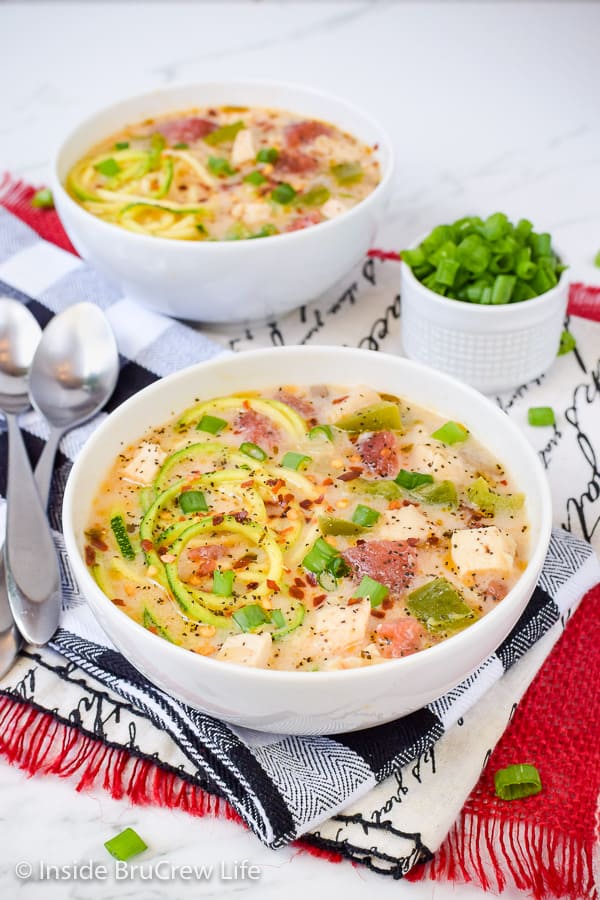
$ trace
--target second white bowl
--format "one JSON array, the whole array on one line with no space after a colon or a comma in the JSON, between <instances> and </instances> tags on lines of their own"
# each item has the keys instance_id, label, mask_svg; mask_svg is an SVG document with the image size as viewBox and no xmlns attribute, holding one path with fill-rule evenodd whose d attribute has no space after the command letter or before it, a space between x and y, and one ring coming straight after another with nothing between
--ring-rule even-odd
<instances>
[{"instance_id":1,"label":"second white bowl","mask_svg":"<svg viewBox=\"0 0 600 900\"><path fill-rule=\"evenodd\" d=\"M385 132L361 111L339 99L311 89L275 82L247 82L239 83L206 83L162 88L109 106L84 121L65 139L56 156L52 174L52 187L59 216L77 251L109 278L121 284L127 294L154 311L185 319L207 322L238 322L283 313L320 295L346 274L362 258L371 245L390 191L393 163L391 146ZM70 168L97 143L125 126L158 115L197 107L228 105L275 107L335 124L370 145L377 144L382 174L381 182L367 198L339 217L301 231L254 240L207 242L178 241L134 233L95 217L72 199L63 186Z\"/></svg>"}]
</instances>

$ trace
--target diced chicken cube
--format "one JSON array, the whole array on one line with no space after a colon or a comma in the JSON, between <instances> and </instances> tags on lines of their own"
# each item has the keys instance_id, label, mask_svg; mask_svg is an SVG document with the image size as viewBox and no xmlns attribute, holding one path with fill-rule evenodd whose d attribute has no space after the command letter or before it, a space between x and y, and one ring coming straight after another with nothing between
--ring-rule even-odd
<instances>
[{"instance_id":1,"label":"diced chicken cube","mask_svg":"<svg viewBox=\"0 0 600 900\"><path fill-rule=\"evenodd\" d=\"M252 133L249 129L243 129L236 134L234 141L231 154L231 162L233 166L239 166L246 162L254 159L256 155L256 151L253 140Z\"/></svg>"},{"instance_id":2,"label":"diced chicken cube","mask_svg":"<svg viewBox=\"0 0 600 900\"><path fill-rule=\"evenodd\" d=\"M329 657L342 654L346 654L359 647L366 638L371 608L370 601L366 599L351 606L330 604L321 606L314 612L310 626L310 636L307 640L307 654L316 657Z\"/></svg>"},{"instance_id":3,"label":"diced chicken cube","mask_svg":"<svg viewBox=\"0 0 600 900\"><path fill-rule=\"evenodd\" d=\"M380 394L370 388L363 386L354 386L346 388L340 398L334 396L332 399L336 417L338 420L365 407L371 406L381 402Z\"/></svg>"},{"instance_id":4,"label":"diced chicken cube","mask_svg":"<svg viewBox=\"0 0 600 900\"><path fill-rule=\"evenodd\" d=\"M235 634L227 637L215 658L225 661L247 666L261 668L266 667L271 653L272 641L269 633L257 634Z\"/></svg>"},{"instance_id":5,"label":"diced chicken cube","mask_svg":"<svg viewBox=\"0 0 600 900\"><path fill-rule=\"evenodd\" d=\"M272 215L269 205L265 202L254 202L245 204L242 216L245 223L250 226L264 224L269 221Z\"/></svg>"},{"instance_id":6,"label":"diced chicken cube","mask_svg":"<svg viewBox=\"0 0 600 900\"><path fill-rule=\"evenodd\" d=\"M124 468L123 473L127 480L140 484L150 484L154 479L167 454L155 443L144 441L127 466Z\"/></svg>"},{"instance_id":7,"label":"diced chicken cube","mask_svg":"<svg viewBox=\"0 0 600 900\"><path fill-rule=\"evenodd\" d=\"M336 217L346 211L349 207L337 198L332 197L323 204L321 211L325 218L330 219Z\"/></svg>"},{"instance_id":8,"label":"diced chicken cube","mask_svg":"<svg viewBox=\"0 0 600 900\"><path fill-rule=\"evenodd\" d=\"M396 510L388 510L382 513L381 517L376 527L376 535L378 539L399 540L405 540L412 538L419 540L425 540L433 533L434 528L423 512L414 506L406 506Z\"/></svg>"},{"instance_id":9,"label":"diced chicken cube","mask_svg":"<svg viewBox=\"0 0 600 900\"><path fill-rule=\"evenodd\" d=\"M516 545L512 537L495 526L482 527L482 528L458 530L453 533L451 544L451 557L461 576L467 575L471 573L492 572L503 574L507 574L513 569Z\"/></svg>"},{"instance_id":10,"label":"diced chicken cube","mask_svg":"<svg viewBox=\"0 0 600 900\"><path fill-rule=\"evenodd\" d=\"M436 446L431 443L415 445L411 453L411 465L415 471L431 474L437 480L449 480L459 483L463 483L472 477L472 473L467 470L459 455L445 448Z\"/></svg>"}]
</instances>

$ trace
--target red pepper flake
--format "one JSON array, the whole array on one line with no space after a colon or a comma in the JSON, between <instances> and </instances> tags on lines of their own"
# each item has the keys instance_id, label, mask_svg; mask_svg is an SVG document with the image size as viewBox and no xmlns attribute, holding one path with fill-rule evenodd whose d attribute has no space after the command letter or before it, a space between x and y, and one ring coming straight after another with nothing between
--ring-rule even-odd
<instances>
[{"instance_id":1,"label":"red pepper flake","mask_svg":"<svg viewBox=\"0 0 600 900\"><path fill-rule=\"evenodd\" d=\"M254 561L253 557L248 555L244 555L235 562L233 563L232 568L237 569L243 568L250 564L250 563Z\"/></svg>"},{"instance_id":2,"label":"red pepper flake","mask_svg":"<svg viewBox=\"0 0 600 900\"><path fill-rule=\"evenodd\" d=\"M382 602L382 608L386 610L392 608L393 606L393 600L388 597Z\"/></svg>"},{"instance_id":3,"label":"red pepper flake","mask_svg":"<svg viewBox=\"0 0 600 900\"><path fill-rule=\"evenodd\" d=\"M314 501L314 504L320 504L323 502L324 498L324 494L320 494Z\"/></svg>"},{"instance_id":4,"label":"red pepper flake","mask_svg":"<svg viewBox=\"0 0 600 900\"><path fill-rule=\"evenodd\" d=\"M254 483L254 479L249 479L241 483L240 487L247 488L253 487Z\"/></svg>"},{"instance_id":5,"label":"red pepper flake","mask_svg":"<svg viewBox=\"0 0 600 900\"><path fill-rule=\"evenodd\" d=\"M306 587L306 582L301 577L297 576L294 580L294 584L300 587Z\"/></svg>"},{"instance_id":6,"label":"red pepper flake","mask_svg":"<svg viewBox=\"0 0 600 900\"><path fill-rule=\"evenodd\" d=\"M315 586L316 586L318 582L315 574L311 572L307 572L306 575L306 579L310 585Z\"/></svg>"},{"instance_id":7,"label":"red pepper flake","mask_svg":"<svg viewBox=\"0 0 600 900\"><path fill-rule=\"evenodd\" d=\"M268 588L273 591L278 591L280 590L279 586L276 581L275 581L271 579L267 579L266 583Z\"/></svg>"},{"instance_id":8,"label":"red pepper flake","mask_svg":"<svg viewBox=\"0 0 600 900\"><path fill-rule=\"evenodd\" d=\"M126 602L122 599L118 598L112 598L112 603L117 606L122 607L126 606Z\"/></svg>"},{"instance_id":9,"label":"red pepper flake","mask_svg":"<svg viewBox=\"0 0 600 900\"><path fill-rule=\"evenodd\" d=\"M249 516L247 511L242 510L234 513L233 518L239 523L243 523L248 520Z\"/></svg>"},{"instance_id":10,"label":"red pepper flake","mask_svg":"<svg viewBox=\"0 0 600 900\"><path fill-rule=\"evenodd\" d=\"M352 606L361 603L363 598L353 597L348 600L348 606Z\"/></svg>"},{"instance_id":11,"label":"red pepper flake","mask_svg":"<svg viewBox=\"0 0 600 900\"><path fill-rule=\"evenodd\" d=\"M167 554L168 553L168 549L164 546L161 545L158 549L157 552L159 558Z\"/></svg>"},{"instance_id":12,"label":"red pepper flake","mask_svg":"<svg viewBox=\"0 0 600 900\"><path fill-rule=\"evenodd\" d=\"M418 506L418 503L411 501L405 498L402 502L402 506L404 507L413 506Z\"/></svg>"},{"instance_id":13,"label":"red pepper flake","mask_svg":"<svg viewBox=\"0 0 600 900\"><path fill-rule=\"evenodd\" d=\"M333 479L329 476L324 479L321 483L322 486L329 486L333 484Z\"/></svg>"},{"instance_id":14,"label":"red pepper flake","mask_svg":"<svg viewBox=\"0 0 600 900\"><path fill-rule=\"evenodd\" d=\"M507 486L508 483L506 479L502 479L500 482L503 486Z\"/></svg>"},{"instance_id":15,"label":"red pepper flake","mask_svg":"<svg viewBox=\"0 0 600 900\"><path fill-rule=\"evenodd\" d=\"M335 398L331 401L333 405L335 405L339 404L347 399L348 399L349 395L345 395L340 397Z\"/></svg>"},{"instance_id":16,"label":"red pepper flake","mask_svg":"<svg viewBox=\"0 0 600 900\"><path fill-rule=\"evenodd\" d=\"M320 594L313 597L313 607L317 607L323 603L326 598L326 594L322 593L324 594Z\"/></svg>"},{"instance_id":17,"label":"red pepper flake","mask_svg":"<svg viewBox=\"0 0 600 900\"><path fill-rule=\"evenodd\" d=\"M153 550L154 548L153 542L147 539L145 539L141 541L141 546L143 551L145 552L149 552Z\"/></svg>"},{"instance_id":18,"label":"red pepper flake","mask_svg":"<svg viewBox=\"0 0 600 900\"><path fill-rule=\"evenodd\" d=\"M249 400L245 399L242 404L243 406L246 410L250 410L251 408Z\"/></svg>"},{"instance_id":19,"label":"red pepper flake","mask_svg":"<svg viewBox=\"0 0 600 900\"><path fill-rule=\"evenodd\" d=\"M258 587L259 583L260 582L250 582L247 584L247 588L250 590L254 590Z\"/></svg>"},{"instance_id":20,"label":"red pepper flake","mask_svg":"<svg viewBox=\"0 0 600 900\"><path fill-rule=\"evenodd\" d=\"M300 600L304 599L304 592L299 586L294 585L289 588L289 594L296 599Z\"/></svg>"},{"instance_id":21,"label":"red pepper flake","mask_svg":"<svg viewBox=\"0 0 600 900\"><path fill-rule=\"evenodd\" d=\"M109 550L108 545L104 541L100 535L95 530L91 530L86 533L91 545L96 549L102 552Z\"/></svg>"},{"instance_id":22,"label":"red pepper flake","mask_svg":"<svg viewBox=\"0 0 600 900\"><path fill-rule=\"evenodd\" d=\"M376 618L381 619L385 618L386 614L384 610L377 609L373 609L372 611L371 609L371 615Z\"/></svg>"},{"instance_id":23,"label":"red pepper flake","mask_svg":"<svg viewBox=\"0 0 600 900\"><path fill-rule=\"evenodd\" d=\"M302 509L307 510L311 507L313 502L309 499L305 499L301 501L300 500L299 505Z\"/></svg>"},{"instance_id":24,"label":"red pepper flake","mask_svg":"<svg viewBox=\"0 0 600 900\"><path fill-rule=\"evenodd\" d=\"M293 494L291 493L286 493L283 498L285 502L289 504L290 503L295 499Z\"/></svg>"},{"instance_id":25,"label":"red pepper flake","mask_svg":"<svg viewBox=\"0 0 600 900\"><path fill-rule=\"evenodd\" d=\"M217 526L223 523L224 519L224 515L215 515L212 520L213 526Z\"/></svg>"},{"instance_id":26,"label":"red pepper flake","mask_svg":"<svg viewBox=\"0 0 600 900\"><path fill-rule=\"evenodd\" d=\"M348 482L357 478L361 475L363 471L361 467L352 467L347 471L342 473L341 475L337 476L338 480L341 480L345 482Z\"/></svg>"},{"instance_id":27,"label":"red pepper flake","mask_svg":"<svg viewBox=\"0 0 600 900\"><path fill-rule=\"evenodd\" d=\"M88 566L93 566L96 562L96 553L93 547L89 545L85 545L85 561Z\"/></svg>"}]
</instances>

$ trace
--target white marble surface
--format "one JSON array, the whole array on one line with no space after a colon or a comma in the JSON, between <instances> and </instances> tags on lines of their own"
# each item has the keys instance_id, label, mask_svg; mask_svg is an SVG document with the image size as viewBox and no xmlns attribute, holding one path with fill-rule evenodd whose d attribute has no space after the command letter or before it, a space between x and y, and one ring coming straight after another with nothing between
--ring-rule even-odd
<instances>
[{"instance_id":1,"label":"white marble surface","mask_svg":"<svg viewBox=\"0 0 600 900\"><path fill-rule=\"evenodd\" d=\"M398 171L393 203L378 240L381 247L398 248L432 224L470 212L502 209L514 216L525 215L552 232L572 265L573 277L600 284L600 271L591 264L600 244L600 106L598 102L600 5L593 3L424 2L164 3L26 2L0 5L0 82L0 167L33 182L44 183L52 150L65 130L90 109L124 94L173 81L250 77L279 77L323 87L369 108L388 127L397 151ZM397 883L348 864L335 866L289 849L272 854L236 824L114 802L104 792L76 795L72 783L50 777L27 780L20 772L0 762L0 886L5 897L84 898L128 897L137 900L246 893L256 898L345 895L351 900L373 889L379 896L468 900L482 895L475 888ZM166 860L172 865L213 863L218 869L210 880L116 880L101 842L128 824L136 828L152 847L139 862ZM19 860L30 862L39 875L39 864L106 863L109 880L17 880L14 869ZM218 868L244 858L262 869L260 881L221 881Z\"/></svg>"}]
</instances>

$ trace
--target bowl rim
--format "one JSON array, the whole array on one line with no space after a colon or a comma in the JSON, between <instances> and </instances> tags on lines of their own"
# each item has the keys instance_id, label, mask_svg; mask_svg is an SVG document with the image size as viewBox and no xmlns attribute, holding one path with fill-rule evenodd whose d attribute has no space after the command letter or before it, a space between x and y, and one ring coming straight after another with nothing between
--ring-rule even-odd
<instances>
[{"instance_id":1,"label":"bowl rim","mask_svg":"<svg viewBox=\"0 0 600 900\"><path fill-rule=\"evenodd\" d=\"M312 233L312 226L292 232L286 232L268 236L258 241L187 241L137 233L106 221L90 212L72 198L59 175L59 163L61 157L77 133L90 127L98 117L125 103L134 103L153 96L165 95L186 89L219 87L246 88L251 92L254 87L276 88L303 93L311 97L320 98L346 109L360 118L378 134L377 146L384 149L386 160L381 179L372 192L362 200L338 216L317 224L322 227L334 227L338 222L347 220L359 210L365 210L378 201L380 196L386 192L394 175L395 157L392 142L387 132L379 122L353 103L332 93L298 83L272 79L255 78L242 81L234 79L225 79L217 81L186 81L176 82L124 97L99 107L77 122L60 141L52 154L50 169L50 177L53 193L60 195L60 199L71 211L91 218L110 234L120 233L140 242L150 241L152 246L166 245L181 248L175 252L183 253L208 252L231 252L221 248L234 246L238 248L248 245L270 245L270 238L284 239L288 242L301 239L308 232ZM212 248L207 251L198 248Z\"/></svg>"},{"instance_id":2,"label":"bowl rim","mask_svg":"<svg viewBox=\"0 0 600 900\"><path fill-rule=\"evenodd\" d=\"M421 296L426 296L429 302L436 304L442 309L447 310L453 309L456 313L464 313L468 311L471 315L483 317L488 316L514 316L525 315L524 310L535 311L554 300L566 287L569 269L568 265L560 274L557 284L547 291L533 298L516 303L494 304L481 304L458 300L441 295L424 285L414 274L411 267L401 258L401 277L408 280L412 287L420 292ZM431 233L431 228L410 244L408 249L415 249ZM562 261L565 256L557 249L554 240L551 245Z\"/></svg>"},{"instance_id":3,"label":"bowl rim","mask_svg":"<svg viewBox=\"0 0 600 900\"><path fill-rule=\"evenodd\" d=\"M527 578L537 578L547 552L552 526L552 504L549 486L539 457L515 423L494 403L475 389L430 367L406 358L385 353L377 354L404 366L417 377L421 372L444 381L447 391L456 390L489 407L501 427L507 427L531 465L531 473L540 497L540 524L538 540L532 548L526 567L515 585L495 608L464 630L427 649L405 657L387 660L382 664L340 670L305 672L235 666L247 678L267 679L273 686L288 684L297 686L310 677L311 683L359 679L377 679L382 666L403 667L407 675L427 659L433 665L448 652L449 643L458 654L462 645L475 639L482 625L489 628L495 614L509 600L516 604L519 585ZM77 457L69 474L63 501L62 520L66 549L83 596L92 607L104 605L111 614L122 616L123 627L131 629L133 638L158 642L151 645L176 663L183 653L190 663L190 650L171 643L149 631L116 607L97 585L84 561L72 522L76 506L74 486L89 450L101 443L105 432L109 431L115 418L125 418L140 396L172 390L179 380L189 377L190 370L201 374L216 363L225 364L235 355L220 356L195 364L156 381L131 397L118 407L99 425ZM240 354L247 361L283 353L313 357L329 351L341 356L370 356L373 351L348 347L320 345L311 347L292 346L257 349ZM192 654L200 671L207 666L206 675L218 674L224 661Z\"/></svg>"}]
</instances>

